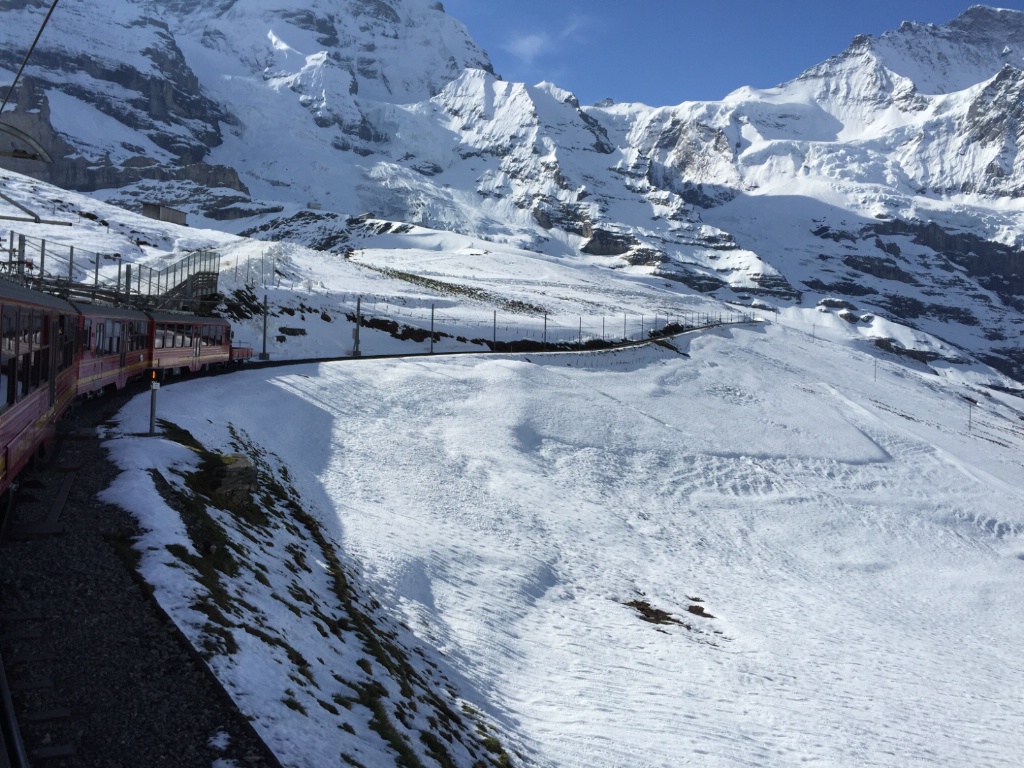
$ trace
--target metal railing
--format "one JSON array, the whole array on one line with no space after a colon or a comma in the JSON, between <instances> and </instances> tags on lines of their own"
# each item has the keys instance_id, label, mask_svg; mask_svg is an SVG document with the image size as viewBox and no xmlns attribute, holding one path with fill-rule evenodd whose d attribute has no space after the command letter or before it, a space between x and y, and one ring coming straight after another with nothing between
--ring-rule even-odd
<instances>
[{"instance_id":1,"label":"metal railing","mask_svg":"<svg viewBox=\"0 0 1024 768\"><path fill-rule=\"evenodd\" d=\"M6 246L6 259L0 258L0 274L17 282L66 297L121 304L153 309L189 309L196 312L198 304L218 290L221 255L217 251L206 249L189 253L173 263L158 269L136 263L125 263L122 254L91 252L68 244L47 242L10 231ZM112 275L112 262L116 262L117 273Z\"/></svg>"}]
</instances>

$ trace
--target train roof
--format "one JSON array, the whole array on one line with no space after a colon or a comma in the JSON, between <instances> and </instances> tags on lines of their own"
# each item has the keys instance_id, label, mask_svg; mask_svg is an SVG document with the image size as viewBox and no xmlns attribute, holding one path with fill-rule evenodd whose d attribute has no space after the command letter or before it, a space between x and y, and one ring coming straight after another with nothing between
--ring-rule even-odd
<instances>
[{"instance_id":1,"label":"train roof","mask_svg":"<svg viewBox=\"0 0 1024 768\"><path fill-rule=\"evenodd\" d=\"M72 302L73 306L85 317L93 317L116 318L138 320L144 320L148 319L146 313L135 309L105 305L98 305L76 302Z\"/></svg>"},{"instance_id":2,"label":"train roof","mask_svg":"<svg viewBox=\"0 0 1024 768\"><path fill-rule=\"evenodd\" d=\"M76 313L75 307L69 302L59 297L41 291L28 288L6 278L0 276L0 303L32 304L71 313Z\"/></svg>"},{"instance_id":3,"label":"train roof","mask_svg":"<svg viewBox=\"0 0 1024 768\"><path fill-rule=\"evenodd\" d=\"M227 320L221 317L201 316L184 313L165 311L151 311L147 313L154 321L168 323L218 324L227 324Z\"/></svg>"}]
</instances>

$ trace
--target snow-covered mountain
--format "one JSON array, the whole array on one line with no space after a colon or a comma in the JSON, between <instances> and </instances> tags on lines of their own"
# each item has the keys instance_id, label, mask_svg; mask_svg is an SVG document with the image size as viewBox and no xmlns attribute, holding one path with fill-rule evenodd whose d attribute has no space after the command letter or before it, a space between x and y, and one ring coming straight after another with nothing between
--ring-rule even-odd
<instances>
[{"instance_id":1,"label":"snow-covered mountain","mask_svg":"<svg viewBox=\"0 0 1024 768\"><path fill-rule=\"evenodd\" d=\"M849 303L853 323L866 313L901 319L1021 378L1024 295L1024 161L1023 157L1024 13L975 6L944 26L909 23L880 37L856 37L847 50L775 89L740 89L721 100L657 108L635 103L583 107L571 93L549 83L533 86L502 81L462 25L429 0L311 0L296 8L265 2L68 2L50 21L18 92L16 109L2 119L33 134L60 160L49 167L7 158L4 166L132 208L151 198L185 209L207 225L334 250L349 247L351 216L365 212L555 255L583 252L617 268L630 265L727 300L813 306L823 299ZM35 0L5 0L0 8L0 64L9 81L46 10Z\"/></svg>"}]
</instances>

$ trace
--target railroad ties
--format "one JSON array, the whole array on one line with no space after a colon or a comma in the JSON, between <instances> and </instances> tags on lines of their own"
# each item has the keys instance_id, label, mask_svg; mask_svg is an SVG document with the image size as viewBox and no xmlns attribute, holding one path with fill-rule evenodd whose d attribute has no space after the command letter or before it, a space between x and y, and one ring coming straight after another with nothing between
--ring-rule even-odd
<instances>
[{"instance_id":1,"label":"railroad ties","mask_svg":"<svg viewBox=\"0 0 1024 768\"><path fill-rule=\"evenodd\" d=\"M44 766L56 768L73 764L76 755L72 710L67 707L60 689L59 658L53 649L62 627L62 617L45 615L38 608L33 585L24 580L8 580L0 584L0 709L3 725L4 755L0 755L0 766ZM16 493L6 526L6 540L0 544L0 557L16 556L15 549L26 542L65 535L61 517L80 466L55 463L44 471L31 474Z\"/></svg>"}]
</instances>

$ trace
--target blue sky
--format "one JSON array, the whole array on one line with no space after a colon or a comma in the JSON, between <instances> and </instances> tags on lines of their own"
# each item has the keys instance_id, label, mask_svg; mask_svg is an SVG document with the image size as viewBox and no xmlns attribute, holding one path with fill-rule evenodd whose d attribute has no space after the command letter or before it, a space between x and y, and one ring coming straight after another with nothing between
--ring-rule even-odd
<instances>
[{"instance_id":1,"label":"blue sky","mask_svg":"<svg viewBox=\"0 0 1024 768\"><path fill-rule=\"evenodd\" d=\"M609 97L617 101L639 101L655 106L673 105L688 100L718 100L739 86L771 87L844 50L856 34L880 35L908 20L943 24L973 5L970 0L640 0L516 0L512 3L499 3L494 0L442 0L448 13L465 23L475 41L488 52L497 72L508 80L534 83L547 80L575 93L584 105ZM1024 11L1024 0L1002 0L993 6Z\"/></svg>"}]
</instances>

